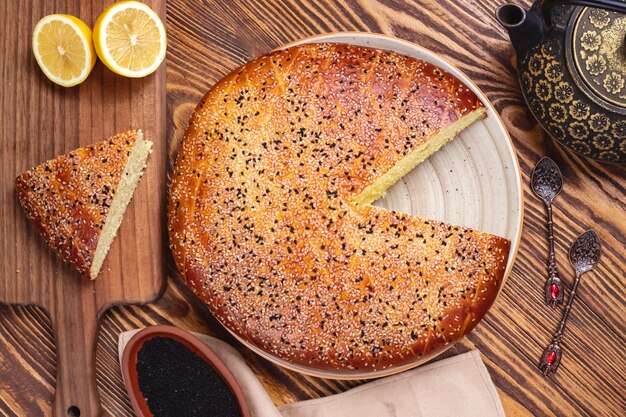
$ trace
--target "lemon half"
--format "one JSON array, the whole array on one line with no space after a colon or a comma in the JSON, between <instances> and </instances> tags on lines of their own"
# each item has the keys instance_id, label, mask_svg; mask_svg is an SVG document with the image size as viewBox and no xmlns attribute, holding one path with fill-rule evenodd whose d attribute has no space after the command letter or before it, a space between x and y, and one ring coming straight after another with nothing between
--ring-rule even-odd
<instances>
[{"instance_id":1,"label":"lemon half","mask_svg":"<svg viewBox=\"0 0 626 417\"><path fill-rule=\"evenodd\" d=\"M147 76L156 70L164 59L166 50L166 33L164 25L158 16L148 5L135 1L124 1L109 6L97 19L94 28L94 46L99 57L106 66L114 72L121 75L135 78Z\"/></svg>"},{"instance_id":2,"label":"lemon half","mask_svg":"<svg viewBox=\"0 0 626 417\"><path fill-rule=\"evenodd\" d=\"M34 28L32 42L33 52L37 62L44 73L51 81L65 87L74 86L84 81L90 73L96 61L96 55L92 41L92 32L86 24L76 17L69 15L55 14L46 16L39 21Z\"/></svg>"}]
</instances>

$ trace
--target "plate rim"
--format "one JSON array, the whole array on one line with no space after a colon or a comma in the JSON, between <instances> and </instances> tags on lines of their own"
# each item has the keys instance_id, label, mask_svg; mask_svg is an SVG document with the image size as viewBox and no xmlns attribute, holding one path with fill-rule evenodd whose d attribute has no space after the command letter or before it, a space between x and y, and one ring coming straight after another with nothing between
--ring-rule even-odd
<instances>
[{"instance_id":1,"label":"plate rim","mask_svg":"<svg viewBox=\"0 0 626 417\"><path fill-rule=\"evenodd\" d=\"M517 192L519 196L517 226L517 233L511 244L507 266L500 287L492 305L488 309L486 314L491 310L503 289L512 271L519 249L523 227L525 201L523 192L521 167L515 146L501 117L485 94L463 71L436 52L404 39L389 35L365 31L338 31L308 36L285 44L273 49L272 52L307 43L320 42L334 42L327 40L341 36L350 36L362 38L376 38L403 44L444 62L461 75L460 81L472 89L482 102L495 117L507 140L509 151L515 164ZM226 330L245 346L263 358L273 363L295 372L314 377L341 380L353 380L378 378L393 375L420 366L437 358L466 336L448 344L440 353L433 357L419 359L414 362L377 371L357 372L341 375L330 369L316 369L288 361L263 350L240 336L227 327L223 325ZM336 42L335 43L354 45L348 42ZM386 49L393 52L399 53L392 49ZM458 78L455 74L451 74Z\"/></svg>"}]
</instances>

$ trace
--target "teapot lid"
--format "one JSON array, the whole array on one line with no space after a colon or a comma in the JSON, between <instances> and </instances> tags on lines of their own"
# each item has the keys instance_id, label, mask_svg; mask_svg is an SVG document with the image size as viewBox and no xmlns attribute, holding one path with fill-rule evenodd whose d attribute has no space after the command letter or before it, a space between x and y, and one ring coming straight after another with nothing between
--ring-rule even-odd
<instances>
[{"instance_id":1,"label":"teapot lid","mask_svg":"<svg viewBox=\"0 0 626 417\"><path fill-rule=\"evenodd\" d=\"M565 48L570 71L579 87L585 92L588 97L602 107L626 115L626 14L608 11L602 9L585 7L576 9L570 18L567 32L566 43L572 48Z\"/></svg>"}]
</instances>

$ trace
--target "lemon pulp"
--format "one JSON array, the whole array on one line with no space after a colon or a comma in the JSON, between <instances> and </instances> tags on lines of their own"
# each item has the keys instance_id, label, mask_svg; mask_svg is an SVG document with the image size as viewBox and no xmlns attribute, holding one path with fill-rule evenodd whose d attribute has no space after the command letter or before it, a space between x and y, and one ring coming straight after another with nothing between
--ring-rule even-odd
<instances>
[{"instance_id":1,"label":"lemon pulp","mask_svg":"<svg viewBox=\"0 0 626 417\"><path fill-rule=\"evenodd\" d=\"M140 77L150 74L156 70L165 56L166 42L165 29L157 14L145 4L133 1L116 3L105 10L97 20L94 29L94 41L96 50L100 58L106 66L116 73L130 77Z\"/></svg>"},{"instance_id":2,"label":"lemon pulp","mask_svg":"<svg viewBox=\"0 0 626 417\"><path fill-rule=\"evenodd\" d=\"M40 67L46 76L52 81L62 86L69 87L79 84L86 79L95 64L96 56L93 49L91 30L81 21L77 17L66 15L49 15L40 20L33 31L33 52Z\"/></svg>"}]
</instances>

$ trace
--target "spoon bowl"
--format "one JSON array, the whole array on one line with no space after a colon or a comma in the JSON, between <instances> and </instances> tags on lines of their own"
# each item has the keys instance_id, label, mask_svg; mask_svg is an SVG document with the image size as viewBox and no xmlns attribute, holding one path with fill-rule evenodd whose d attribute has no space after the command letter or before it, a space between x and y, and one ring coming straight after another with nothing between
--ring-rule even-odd
<instances>
[{"instance_id":1,"label":"spoon bowl","mask_svg":"<svg viewBox=\"0 0 626 417\"><path fill-rule=\"evenodd\" d=\"M555 162L550 158L546 156L541 159L534 168L531 179L531 184L533 192L546 204L550 204L562 190L563 182L561 171Z\"/></svg>"},{"instance_id":2,"label":"spoon bowl","mask_svg":"<svg viewBox=\"0 0 626 417\"><path fill-rule=\"evenodd\" d=\"M575 242L571 248L569 254L570 263L571 263L575 270L577 275L581 275L589 271L595 267L599 261L600 257L601 249L597 234L592 229L583 233Z\"/></svg>"}]
</instances>

